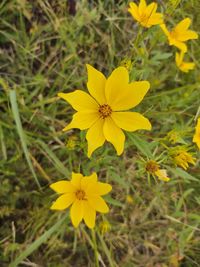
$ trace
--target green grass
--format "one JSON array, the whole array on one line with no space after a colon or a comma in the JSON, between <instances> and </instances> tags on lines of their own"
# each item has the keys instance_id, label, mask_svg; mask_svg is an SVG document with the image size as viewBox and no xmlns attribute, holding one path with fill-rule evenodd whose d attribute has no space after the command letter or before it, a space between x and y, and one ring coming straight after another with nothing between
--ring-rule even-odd
<instances>
[{"instance_id":1,"label":"green grass","mask_svg":"<svg viewBox=\"0 0 200 267\"><path fill-rule=\"evenodd\" d=\"M95 266L94 243L95 238L100 266L145 267L191 267L200 266L200 166L199 153L192 141L196 119L199 115L200 99L200 67L199 63L200 53L199 40L189 42L189 58L196 63L196 68L187 74L179 72L174 61L176 49L169 46L159 27L153 27L148 30L143 29L137 41L137 47L133 46L139 29L137 24L127 12L128 1L85 1L78 1L76 15L70 15L65 0L46 1L3 0L0 5L0 197L0 266L42 266L46 267L79 266ZM85 64L90 63L108 76L125 59L131 59L133 64L130 74L130 80L150 80L151 90L136 110L146 115L153 124L152 132L141 131L126 134L126 142L124 154L118 158L112 146L107 143L95 152L91 159L87 159L87 145L84 132L77 130L62 133L62 128L69 122L74 112L70 105L57 97L57 92L68 92L78 89L86 90L87 76ZM95 236L83 223L78 229L74 229L65 212L50 211L49 207L56 196L49 187L50 183L69 178L72 171L81 171L85 176L95 171L101 180L111 183L113 187L112 193L106 198L111 209L109 214L103 216L99 214L96 221ZM187 16L193 19L191 28L198 32L200 27L198 16L200 9L199 0L182 0L176 7L172 5L173 1L159 0L159 9L166 14L166 21L171 27ZM172 147L177 146L170 143L166 136L173 129L181 132L181 142L177 145L186 144L197 159L196 164L185 171L175 166L169 155ZM172 180L168 184L155 179L146 172L145 164L148 159L157 160L167 171ZM106 219L111 225L111 230L103 236L100 230L100 223ZM76 148L65 147L75 137ZM126 200L127 194L133 198L133 202L128 204Z\"/></svg>"}]
</instances>

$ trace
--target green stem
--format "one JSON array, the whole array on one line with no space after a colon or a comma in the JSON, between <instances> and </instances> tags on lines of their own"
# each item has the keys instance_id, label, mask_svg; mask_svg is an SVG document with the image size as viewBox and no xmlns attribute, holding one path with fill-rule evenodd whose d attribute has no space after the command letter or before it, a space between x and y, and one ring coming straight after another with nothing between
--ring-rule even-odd
<instances>
[{"instance_id":1,"label":"green stem","mask_svg":"<svg viewBox=\"0 0 200 267\"><path fill-rule=\"evenodd\" d=\"M94 229L91 230L92 236L93 245L94 253L95 257L96 267L99 267L98 253L97 246L96 238L96 234Z\"/></svg>"}]
</instances>

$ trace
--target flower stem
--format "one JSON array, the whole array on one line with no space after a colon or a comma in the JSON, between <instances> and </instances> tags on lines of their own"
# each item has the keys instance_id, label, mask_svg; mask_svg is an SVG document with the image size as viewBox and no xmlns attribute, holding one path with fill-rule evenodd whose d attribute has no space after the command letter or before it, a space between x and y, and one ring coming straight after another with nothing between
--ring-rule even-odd
<instances>
[{"instance_id":1,"label":"flower stem","mask_svg":"<svg viewBox=\"0 0 200 267\"><path fill-rule=\"evenodd\" d=\"M98 250L97 249L96 234L94 229L91 230L92 236L93 246L95 258L96 267L99 267Z\"/></svg>"}]
</instances>

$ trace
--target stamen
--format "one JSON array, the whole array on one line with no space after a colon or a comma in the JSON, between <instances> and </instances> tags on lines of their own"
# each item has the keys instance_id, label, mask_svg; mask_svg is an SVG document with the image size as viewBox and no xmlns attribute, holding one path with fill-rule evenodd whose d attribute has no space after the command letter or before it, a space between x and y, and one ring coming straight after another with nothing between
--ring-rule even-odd
<instances>
[{"instance_id":1,"label":"stamen","mask_svg":"<svg viewBox=\"0 0 200 267\"><path fill-rule=\"evenodd\" d=\"M111 107L108 105L106 104L104 104L100 106L99 109L100 117L104 119L109 116L111 115L112 111Z\"/></svg>"},{"instance_id":2,"label":"stamen","mask_svg":"<svg viewBox=\"0 0 200 267\"><path fill-rule=\"evenodd\" d=\"M80 200L86 200L85 195L86 195L84 191L82 190L77 190L75 194L77 199Z\"/></svg>"}]
</instances>

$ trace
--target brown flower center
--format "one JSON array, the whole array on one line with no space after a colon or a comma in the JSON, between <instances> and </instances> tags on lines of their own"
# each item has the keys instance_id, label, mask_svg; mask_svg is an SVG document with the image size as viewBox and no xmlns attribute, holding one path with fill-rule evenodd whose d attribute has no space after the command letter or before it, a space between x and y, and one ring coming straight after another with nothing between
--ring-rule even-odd
<instances>
[{"instance_id":1,"label":"brown flower center","mask_svg":"<svg viewBox=\"0 0 200 267\"><path fill-rule=\"evenodd\" d=\"M157 171L159 170L159 166L158 163L154 162L156 161L150 160L146 163L146 171L150 173L154 173L153 174Z\"/></svg>"},{"instance_id":2,"label":"brown flower center","mask_svg":"<svg viewBox=\"0 0 200 267\"><path fill-rule=\"evenodd\" d=\"M106 104L104 104L100 106L99 109L100 117L104 119L109 116L111 115L112 111L111 107L108 105Z\"/></svg>"},{"instance_id":3,"label":"brown flower center","mask_svg":"<svg viewBox=\"0 0 200 267\"><path fill-rule=\"evenodd\" d=\"M85 196L86 196L85 192L82 190L77 190L75 194L77 199L80 200L86 200Z\"/></svg>"}]
</instances>

